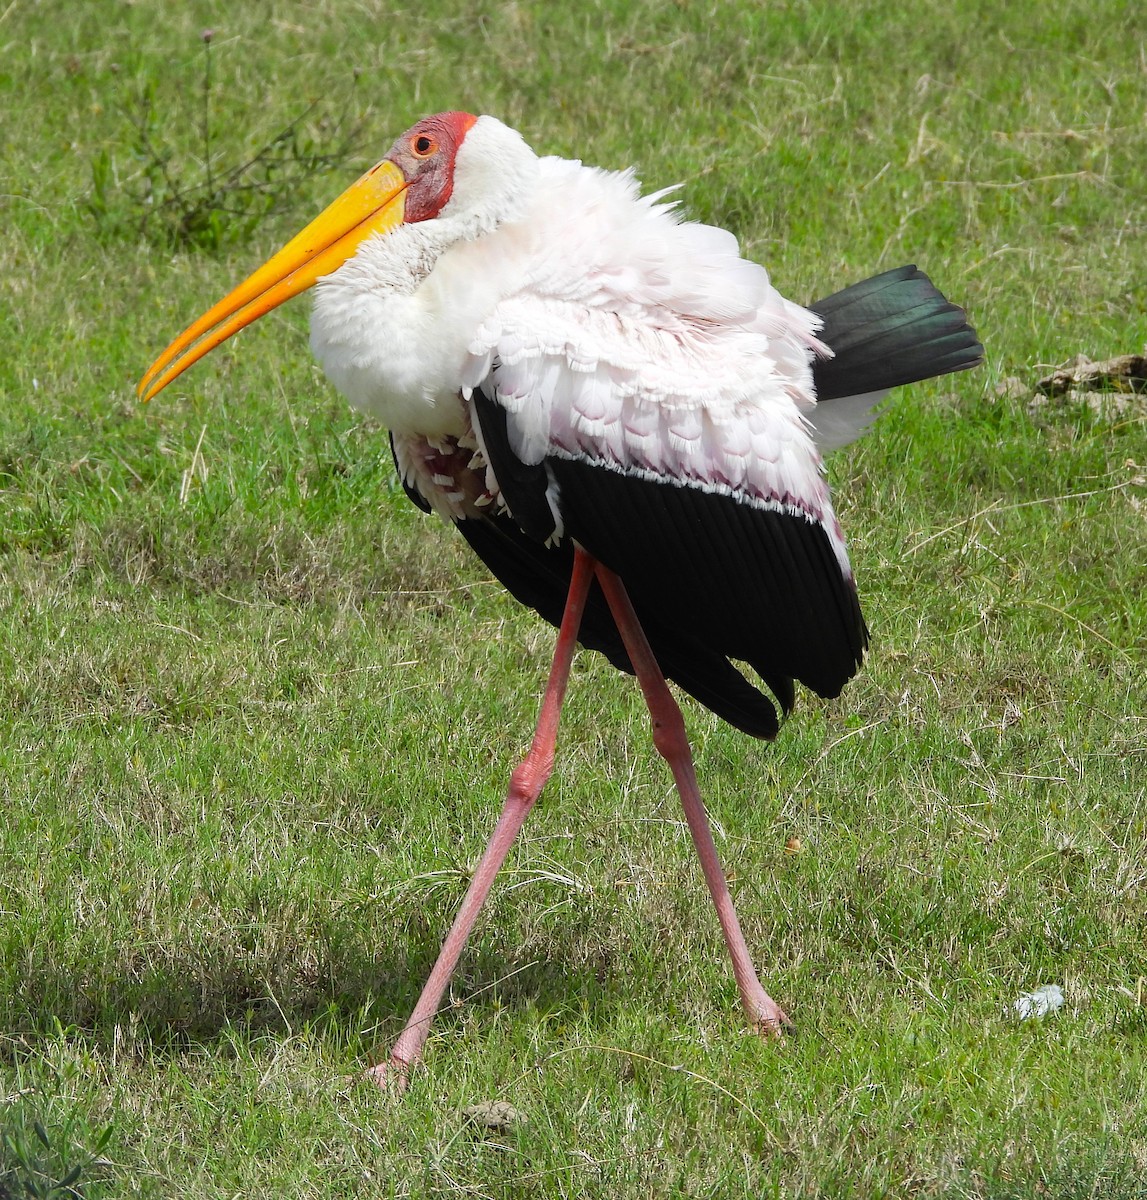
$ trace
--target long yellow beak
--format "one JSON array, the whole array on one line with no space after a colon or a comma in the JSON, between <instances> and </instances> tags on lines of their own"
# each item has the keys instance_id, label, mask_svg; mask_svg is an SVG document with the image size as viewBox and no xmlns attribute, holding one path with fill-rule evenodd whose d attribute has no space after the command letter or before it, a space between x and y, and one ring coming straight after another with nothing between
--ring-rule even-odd
<instances>
[{"instance_id":1,"label":"long yellow beak","mask_svg":"<svg viewBox=\"0 0 1147 1200\"><path fill-rule=\"evenodd\" d=\"M179 335L152 364L136 389L141 400L146 403L204 355L243 328L292 297L311 287L320 277L332 273L349 258L370 234L391 230L403 222L406 180L396 165L384 160L357 180L301 232L256 271Z\"/></svg>"}]
</instances>

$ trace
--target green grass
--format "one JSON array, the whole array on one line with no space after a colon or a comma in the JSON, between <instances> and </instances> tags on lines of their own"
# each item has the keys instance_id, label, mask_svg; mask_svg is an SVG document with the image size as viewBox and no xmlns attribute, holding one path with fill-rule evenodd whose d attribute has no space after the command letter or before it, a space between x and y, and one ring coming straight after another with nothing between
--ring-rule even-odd
<instances>
[{"instance_id":1,"label":"green grass","mask_svg":"<svg viewBox=\"0 0 1147 1200\"><path fill-rule=\"evenodd\" d=\"M1147 79L1142 24L1128 4L792 3L387 6L338 0L258 6L0 3L0 713L0 1196L936 1196L999 1199L1147 1196L1147 429L1143 405L1108 420L1072 403L1039 411L994 386L1072 357L1141 351L1147 339ZM774 746L757 745L689 706L699 772L745 928L769 990L797 1021L797 1036L767 1044L740 1028L735 989L667 773L652 754L637 689L589 654L577 659L555 776L478 927L412 1090L398 1105L356 1077L402 1028L531 729L552 633L509 600L449 532L410 509L392 477L384 434L349 412L308 359L302 303L231 342L144 411L133 384L166 341L293 232L420 114L453 106L497 113L541 150L638 170L650 188L680 180L690 213L733 229L786 293L806 301L881 268L915 260L970 311L989 352L985 370L901 393L874 433L829 464L874 640L866 668L835 703L806 695ZM152 98L150 135L186 188L203 179L203 28L213 27L210 127L214 172L253 156L307 108L299 138L322 151L360 120L367 134L340 170L302 172L259 225L218 213L205 251L172 249L145 221L140 99ZM1005 1015L1018 993L1052 981L1068 995L1058 1017L1021 1023ZM504 1098L528 1118L506 1135L481 1135L462 1120L464 1106Z\"/></svg>"}]
</instances>

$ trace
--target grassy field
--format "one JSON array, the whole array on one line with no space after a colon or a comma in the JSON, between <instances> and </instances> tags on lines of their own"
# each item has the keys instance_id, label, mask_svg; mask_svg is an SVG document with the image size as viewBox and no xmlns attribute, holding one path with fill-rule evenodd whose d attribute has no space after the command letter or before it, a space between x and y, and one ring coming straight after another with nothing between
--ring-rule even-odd
<instances>
[{"instance_id":1,"label":"grassy field","mask_svg":"<svg viewBox=\"0 0 1147 1200\"><path fill-rule=\"evenodd\" d=\"M1147 1197L1147 415L1137 404L1028 403L1036 378L1069 357L1141 352L1147 339L1147 50L1136 6L1111 0L1009 6L954 3L487 3L393 7L371 0L236 5L0 0L0 1197L569 1197ZM411 509L393 480L384 434L350 412L309 360L302 302L242 335L142 411L133 384L167 340L287 238L420 114L451 107L496 113L543 151L637 169L650 188L679 181L690 214L732 228L790 296L807 301L880 269L915 260L970 311L989 353L979 373L904 391L871 436L829 463L874 642L866 668L835 703L805 695L774 746L754 744L692 705L686 714L719 845L765 983L799 1028L781 1044L749 1035L668 774L652 753L637 688L588 654L577 660L556 773L477 930L412 1090L398 1103L356 1077L402 1028L528 738L553 635L509 600L450 532ZM1045 1021L1008 1015L1018 994L1058 982L1067 1005ZM500 1098L526 1118L503 1135L468 1125L463 1108Z\"/></svg>"}]
</instances>

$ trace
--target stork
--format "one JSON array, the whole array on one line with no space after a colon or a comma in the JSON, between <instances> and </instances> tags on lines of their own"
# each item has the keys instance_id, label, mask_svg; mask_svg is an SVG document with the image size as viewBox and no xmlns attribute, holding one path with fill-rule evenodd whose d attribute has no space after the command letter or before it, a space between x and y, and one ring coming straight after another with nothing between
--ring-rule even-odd
<instances>
[{"instance_id":1,"label":"stork","mask_svg":"<svg viewBox=\"0 0 1147 1200\"><path fill-rule=\"evenodd\" d=\"M685 220L664 191L642 196L634 175L536 155L519 134L493 117L447 112L421 120L303 231L170 344L140 381L140 396L150 400L211 349L289 298L315 286L310 346L336 388L390 431L390 449L406 493L418 507L451 522L509 592L560 629L531 749L514 772L497 825L414 1011L386 1060L371 1070L376 1081L401 1088L421 1056L428 1029L496 873L552 769L559 714L576 643L603 653L619 670L636 674L650 713L656 747L669 763L730 954L746 1018L762 1033L778 1033L789 1020L757 978L713 843L681 715L666 678L742 732L769 740L779 731L778 713L793 709L795 679L822 697L835 697L860 666L868 637L844 540L823 473L820 453L857 437L889 388L976 366L984 351L964 317L913 265L887 271L804 308L780 296L764 267L743 258L732 233Z\"/></svg>"}]
</instances>

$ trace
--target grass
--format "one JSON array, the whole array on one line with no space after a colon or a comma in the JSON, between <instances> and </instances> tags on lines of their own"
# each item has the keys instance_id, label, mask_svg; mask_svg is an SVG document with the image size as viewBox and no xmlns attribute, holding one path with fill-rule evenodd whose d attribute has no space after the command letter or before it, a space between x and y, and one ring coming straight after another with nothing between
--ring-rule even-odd
<instances>
[{"instance_id":1,"label":"grass","mask_svg":"<svg viewBox=\"0 0 1147 1200\"><path fill-rule=\"evenodd\" d=\"M340 0L259 7L15 1L0 7L0 263L0 712L0 973L0 1196L944 1196L998 1200L1147 1195L1147 423L1142 405L1109 420L1070 402L1038 411L995 386L1073 357L1139 351L1147 340L1147 79L1142 31L1128 6L1105 1L993 10L971 4L471 5L395 9ZM915 260L971 312L990 355L982 372L905 391L870 437L829 464L875 642L864 671L835 703L805 696L775 746L754 745L693 707L686 712L722 855L768 988L798 1021L798 1036L768 1044L741 1031L731 977L666 773L653 758L636 689L588 654L577 659L556 774L468 950L416 1084L399 1106L355 1079L406 1019L528 736L552 635L508 600L448 532L409 508L392 478L384 434L350 413L308 360L301 304L243 335L141 412L133 383L166 340L299 227L420 113L458 106L501 114L542 150L638 170L651 188L679 180L691 214L732 228L788 295L807 300L889 265ZM139 115L188 188L203 178L203 29L210 27L212 178L253 157L295 120L305 159L360 125L370 133L337 171L312 158L258 225L221 213L204 250L174 251L146 234ZM1068 995L1058 1017L1022 1023L1005 1015L1017 994L1051 981ZM504 1098L527 1118L502 1136L466 1124L464 1106Z\"/></svg>"}]
</instances>

